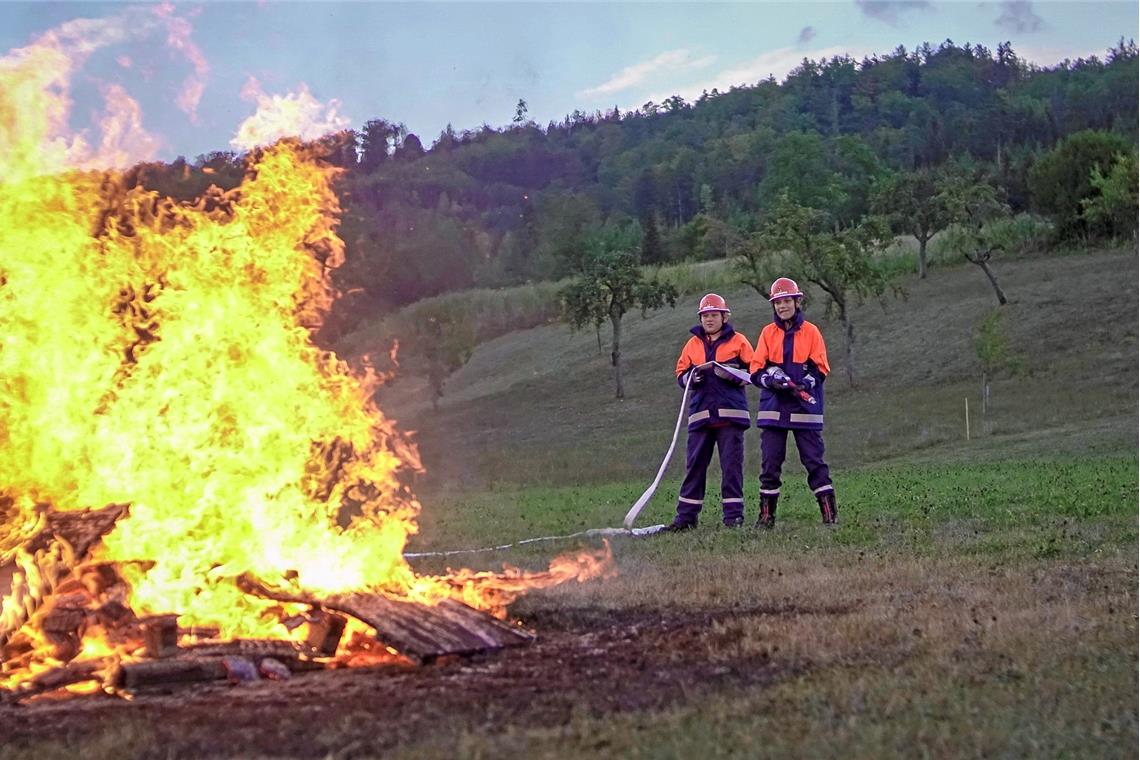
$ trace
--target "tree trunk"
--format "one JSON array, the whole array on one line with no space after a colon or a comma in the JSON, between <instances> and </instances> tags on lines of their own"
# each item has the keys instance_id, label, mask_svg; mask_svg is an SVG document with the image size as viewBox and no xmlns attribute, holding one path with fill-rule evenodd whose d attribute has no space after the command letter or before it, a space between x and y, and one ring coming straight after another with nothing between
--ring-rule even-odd
<instances>
[{"instance_id":1,"label":"tree trunk","mask_svg":"<svg viewBox=\"0 0 1140 760\"><path fill-rule=\"evenodd\" d=\"M1007 304L1007 298L997 281L995 276L989 267L986 258L980 257L971 257L967 254L967 259L981 268L989 280L993 288L999 303L1002 306Z\"/></svg>"},{"instance_id":2,"label":"tree trunk","mask_svg":"<svg viewBox=\"0 0 1140 760\"><path fill-rule=\"evenodd\" d=\"M919 246L918 255L918 275L919 279L925 279L927 274L927 245L929 241L930 237L918 237Z\"/></svg>"},{"instance_id":3,"label":"tree trunk","mask_svg":"<svg viewBox=\"0 0 1140 760\"><path fill-rule=\"evenodd\" d=\"M988 385L987 374L984 368L982 372L981 393L981 413L984 420L986 413L986 405L987 395L986 390Z\"/></svg>"},{"instance_id":4,"label":"tree trunk","mask_svg":"<svg viewBox=\"0 0 1140 760\"><path fill-rule=\"evenodd\" d=\"M982 397L982 405L983 433L989 435L991 427L988 416L990 393L990 385L988 373L983 370Z\"/></svg>"},{"instance_id":5,"label":"tree trunk","mask_svg":"<svg viewBox=\"0 0 1140 760\"><path fill-rule=\"evenodd\" d=\"M621 337L621 326L622 312L615 307L611 307L610 311L610 315L612 327L612 363L615 369L616 395L616 399L624 399L624 392L621 359L620 341Z\"/></svg>"},{"instance_id":6,"label":"tree trunk","mask_svg":"<svg viewBox=\"0 0 1140 760\"><path fill-rule=\"evenodd\" d=\"M855 337L853 324L849 318L845 304L839 304L840 314L840 318L845 327L846 336L845 345L845 355L846 373L849 384L852 388L856 387L856 382L854 366L854 347Z\"/></svg>"}]
</instances>

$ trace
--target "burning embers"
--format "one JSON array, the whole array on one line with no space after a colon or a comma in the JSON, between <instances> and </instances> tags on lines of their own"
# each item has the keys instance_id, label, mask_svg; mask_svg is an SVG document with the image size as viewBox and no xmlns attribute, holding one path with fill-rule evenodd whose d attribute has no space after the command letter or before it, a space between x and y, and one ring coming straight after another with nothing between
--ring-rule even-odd
<instances>
[{"instance_id":1,"label":"burning embers","mask_svg":"<svg viewBox=\"0 0 1140 760\"><path fill-rule=\"evenodd\" d=\"M5 88L5 79L26 63L0 65L0 145L22 147L0 155L0 536L0 573L14 573L0 612L0 689L48 688L42 679L77 679L119 689L141 653L162 654L154 616L176 616L179 651L165 662L207 656L182 651L209 630L213 647L230 641L305 641L282 621L350 615L335 660L356 663L378 654L375 639L411 658L430 659L434 650L408 633L435 625L430 638L470 652L454 623L478 640L504 631L471 620L455 601L500 614L514 597L530 588L590 577L607 567L608 551L557 560L544 572L416 574L402 556L419 510L406 476L421 469L417 452L372 402L374 378L358 376L310 339L335 297L327 275L342 259L333 175L308 146L289 139L250 154L244 183L228 193L212 188L195 204L180 204L138 187L126 187L116 172L69 172L34 166L36 140L17 135L29 110L59 111L65 95L46 87L35 103L32 90ZM314 660L298 642L296 657L272 656L282 666ZM229 653L260 669L265 658ZM252 672L234 659L229 677Z\"/></svg>"}]
</instances>

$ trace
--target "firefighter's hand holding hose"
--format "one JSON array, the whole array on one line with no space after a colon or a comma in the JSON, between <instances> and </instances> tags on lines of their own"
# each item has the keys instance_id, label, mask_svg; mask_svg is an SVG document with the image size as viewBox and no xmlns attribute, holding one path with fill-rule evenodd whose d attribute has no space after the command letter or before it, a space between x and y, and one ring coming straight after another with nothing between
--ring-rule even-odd
<instances>
[{"instance_id":1,"label":"firefighter's hand holding hose","mask_svg":"<svg viewBox=\"0 0 1140 760\"><path fill-rule=\"evenodd\" d=\"M778 366L771 366L764 370L759 377L759 386L772 390L788 390L794 387L794 384L789 376Z\"/></svg>"},{"instance_id":2,"label":"firefighter's hand holding hose","mask_svg":"<svg viewBox=\"0 0 1140 760\"><path fill-rule=\"evenodd\" d=\"M798 385L778 366L771 366L763 371L758 378L760 386L771 390L792 392L810 405L816 403L815 398L806 390ZM814 377L812 384L814 386Z\"/></svg>"},{"instance_id":3,"label":"firefighter's hand holding hose","mask_svg":"<svg viewBox=\"0 0 1140 760\"><path fill-rule=\"evenodd\" d=\"M693 366L686 374L682 376L682 385L687 383L693 385L700 384L704 379L703 372L711 366L715 366L715 362L706 362L702 364ZM714 367L714 371L719 368Z\"/></svg>"}]
</instances>

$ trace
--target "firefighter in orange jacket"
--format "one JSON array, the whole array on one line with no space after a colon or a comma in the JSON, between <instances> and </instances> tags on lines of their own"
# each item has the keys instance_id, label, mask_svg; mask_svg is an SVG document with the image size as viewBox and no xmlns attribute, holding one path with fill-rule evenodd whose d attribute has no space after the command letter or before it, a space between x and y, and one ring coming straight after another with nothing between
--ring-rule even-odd
<instances>
[{"instance_id":1,"label":"firefighter in orange jacket","mask_svg":"<svg viewBox=\"0 0 1140 760\"><path fill-rule=\"evenodd\" d=\"M695 528L703 504L707 473L714 447L718 450L722 474L721 483L723 522L727 527L740 527L744 521L743 474L744 434L750 425L750 415L746 392L747 383L712 362L746 371L753 357L752 345L727 322L730 312L724 298L711 292L701 299L698 310L700 324L690 329L693 335L684 346L676 365L677 382L683 389L687 384L690 391L686 467L673 522L665 530L679 531Z\"/></svg>"},{"instance_id":2,"label":"firefighter in orange jacket","mask_svg":"<svg viewBox=\"0 0 1140 760\"><path fill-rule=\"evenodd\" d=\"M761 330L749 369L753 383L762 389L756 423L761 430L760 514L757 527L770 528L774 527L781 482L781 470L785 458L788 431L793 432L800 458L807 472L809 485L817 499L823 524L837 524L837 507L834 489L827 464L824 459L823 423L824 419L824 382L830 371L823 337L816 325L805 320L801 305L803 294L794 280L781 276L771 285L769 301L773 304L774 320Z\"/></svg>"}]
</instances>

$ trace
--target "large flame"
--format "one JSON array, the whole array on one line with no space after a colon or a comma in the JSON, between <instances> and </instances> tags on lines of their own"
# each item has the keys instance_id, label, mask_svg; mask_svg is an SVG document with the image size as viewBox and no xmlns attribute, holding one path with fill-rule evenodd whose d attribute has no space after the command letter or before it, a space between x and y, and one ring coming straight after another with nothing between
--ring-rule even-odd
<instances>
[{"instance_id":1,"label":"large flame","mask_svg":"<svg viewBox=\"0 0 1140 760\"><path fill-rule=\"evenodd\" d=\"M420 468L417 453L372 402L373 383L312 343L311 334L333 301L327 273L341 262L343 246L335 231L339 208L330 184L335 175L305 143L286 139L251 153L242 185L226 194L214 188L194 205L181 205L137 187L126 188L117 172L65 170L68 143L60 141L67 110L66 91L50 85L66 80L72 62L49 45L0 59L0 396L0 563L29 559L22 548L41 525L45 508L64 511L124 502L131 507L94 558L114 565L130 586L129 606L136 614L177 613L180 624L218 627L223 637L283 635L272 602L241 592L234 581L245 574L271 585L322 593L370 589L429 603L449 596L498 611L523 589L598 574L605 560L555 562L547 572L418 577L401 555L420 509L403 476ZM140 124L135 101L115 90L119 126ZM37 583L36 570L25 563L12 593ZM98 642L87 641L84 654L107 654Z\"/></svg>"}]
</instances>

